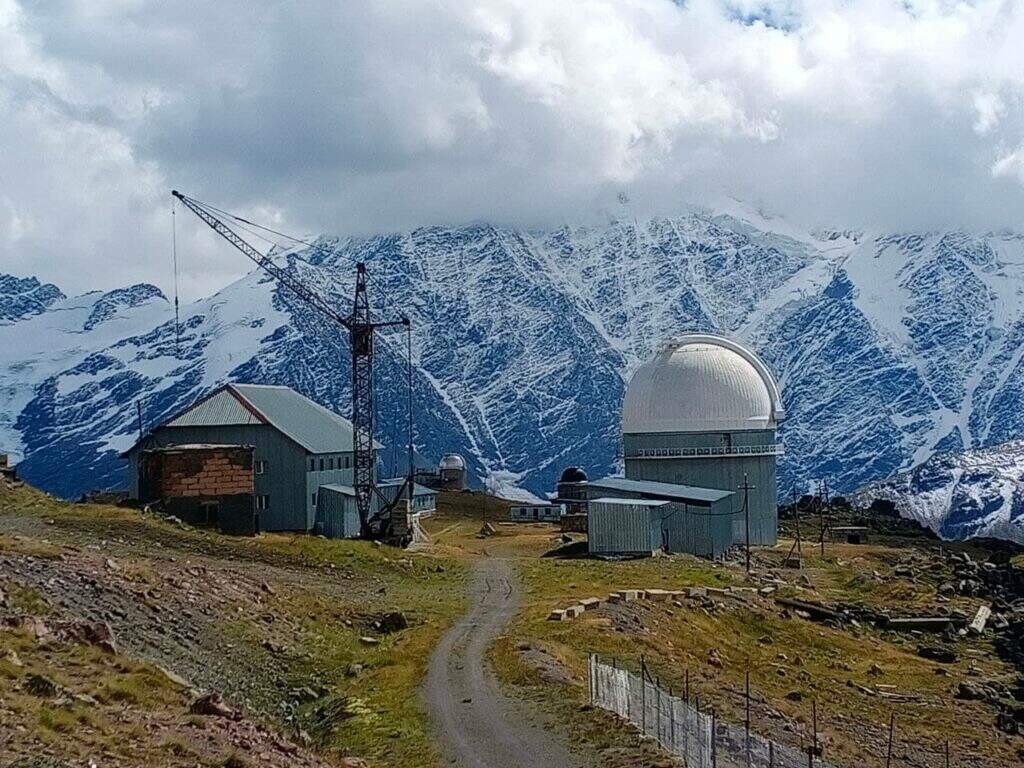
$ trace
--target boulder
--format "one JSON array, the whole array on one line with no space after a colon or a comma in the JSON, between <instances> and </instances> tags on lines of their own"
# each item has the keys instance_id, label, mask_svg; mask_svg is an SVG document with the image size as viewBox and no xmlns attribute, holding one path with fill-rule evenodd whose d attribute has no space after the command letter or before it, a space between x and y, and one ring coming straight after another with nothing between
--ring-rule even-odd
<instances>
[{"instance_id":1,"label":"boulder","mask_svg":"<svg viewBox=\"0 0 1024 768\"><path fill-rule=\"evenodd\" d=\"M221 694L216 692L212 692L200 696L191 703L189 712L198 715L221 717L232 719L237 719L238 713L225 702Z\"/></svg>"},{"instance_id":2,"label":"boulder","mask_svg":"<svg viewBox=\"0 0 1024 768\"><path fill-rule=\"evenodd\" d=\"M389 633L396 632L408 628L409 624L407 617L402 611L393 611L385 614L380 618L380 628L382 632Z\"/></svg>"}]
</instances>

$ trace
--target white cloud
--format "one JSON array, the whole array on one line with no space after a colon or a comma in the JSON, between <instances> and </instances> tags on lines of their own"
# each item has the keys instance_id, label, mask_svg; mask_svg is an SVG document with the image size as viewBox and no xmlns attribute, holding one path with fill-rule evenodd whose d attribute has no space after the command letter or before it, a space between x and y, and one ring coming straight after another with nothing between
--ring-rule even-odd
<instances>
[{"instance_id":1,"label":"white cloud","mask_svg":"<svg viewBox=\"0 0 1024 768\"><path fill-rule=\"evenodd\" d=\"M622 190L643 210L661 214L713 196L734 195L808 223L897 228L1018 226L1024 187L1020 145L1024 135L1024 12L1018 2L979 0L975 3L880 0L752 1L670 0L470 0L259 4L99 0L39 5L0 0L0 270L37 274L74 290L149 279L169 287L169 189L173 186L294 231L356 232L482 219L536 226L590 216ZM247 266L203 230L181 217L179 230L186 293L204 293Z\"/></svg>"},{"instance_id":2,"label":"white cloud","mask_svg":"<svg viewBox=\"0 0 1024 768\"><path fill-rule=\"evenodd\" d=\"M1024 184L1024 143L1020 147L1001 156L994 162L991 168L992 176L996 178L1003 178L1005 177L1014 178L1022 184Z\"/></svg>"}]
</instances>

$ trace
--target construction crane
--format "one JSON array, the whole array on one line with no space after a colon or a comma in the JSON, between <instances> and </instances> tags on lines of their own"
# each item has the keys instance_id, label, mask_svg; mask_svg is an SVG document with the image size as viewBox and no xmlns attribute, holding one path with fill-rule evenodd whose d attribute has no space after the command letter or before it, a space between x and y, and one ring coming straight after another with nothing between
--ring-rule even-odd
<instances>
[{"instance_id":1,"label":"construction crane","mask_svg":"<svg viewBox=\"0 0 1024 768\"><path fill-rule=\"evenodd\" d=\"M403 486L394 497L389 499L376 488L375 480L374 422L375 418L373 371L376 329L403 325L410 339L411 325L407 315L392 321L373 322L367 287L366 265L362 262L357 262L355 291L351 314L341 314L325 299L248 243L220 218L211 206L173 190L172 195L221 236L300 299L348 331L351 350L351 363L354 487L362 537L374 539L405 537L405 531L393 533L391 529L391 512L407 492L407 498L412 500L414 471L412 437L411 384L411 340L408 364L410 394L409 415L409 467ZM381 506L379 514L373 515L373 496L380 498ZM240 222L252 224L239 217L230 216Z\"/></svg>"}]
</instances>

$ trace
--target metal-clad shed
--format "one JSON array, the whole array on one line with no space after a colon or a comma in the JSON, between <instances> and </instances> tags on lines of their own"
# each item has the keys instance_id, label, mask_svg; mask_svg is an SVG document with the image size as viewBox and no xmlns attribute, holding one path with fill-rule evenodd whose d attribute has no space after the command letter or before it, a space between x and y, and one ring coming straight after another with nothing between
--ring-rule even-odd
<instances>
[{"instance_id":1,"label":"metal-clad shed","mask_svg":"<svg viewBox=\"0 0 1024 768\"><path fill-rule=\"evenodd\" d=\"M359 537L360 532L360 523L356 501L355 491L352 487L340 485L325 485L318 488L316 513L313 533L334 539Z\"/></svg>"},{"instance_id":2,"label":"metal-clad shed","mask_svg":"<svg viewBox=\"0 0 1024 768\"><path fill-rule=\"evenodd\" d=\"M602 497L590 501L588 512L588 548L591 553L610 555L649 555L662 547L662 517L670 502L659 500Z\"/></svg>"},{"instance_id":3,"label":"metal-clad shed","mask_svg":"<svg viewBox=\"0 0 1024 768\"><path fill-rule=\"evenodd\" d=\"M721 504L710 507L703 507L686 504L674 503L667 506L662 519L662 538L664 549L668 552L683 552L704 557L714 557L728 550L733 541L733 513Z\"/></svg>"}]
</instances>

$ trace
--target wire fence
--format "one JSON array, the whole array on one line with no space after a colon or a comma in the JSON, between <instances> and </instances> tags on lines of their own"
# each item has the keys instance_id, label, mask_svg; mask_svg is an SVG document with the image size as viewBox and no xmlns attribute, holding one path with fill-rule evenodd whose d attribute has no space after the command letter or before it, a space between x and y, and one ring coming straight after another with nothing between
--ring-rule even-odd
<instances>
[{"instance_id":1,"label":"wire fence","mask_svg":"<svg viewBox=\"0 0 1024 768\"><path fill-rule=\"evenodd\" d=\"M748 718L743 726L738 727L718 719L713 709L701 711L699 700L689 701L662 689L649 675L642 662L639 675L616 665L601 662L596 654L589 657L590 698L594 705L612 712L629 721L668 752L681 757L686 768L830 768L838 768L823 760L817 738L803 750L766 739L751 732Z\"/></svg>"}]
</instances>

